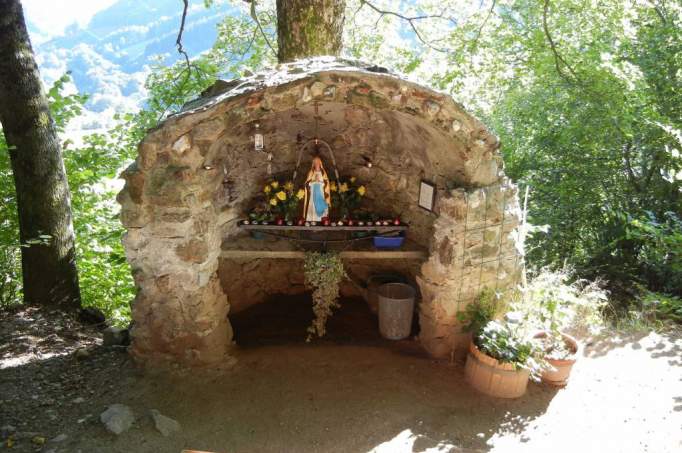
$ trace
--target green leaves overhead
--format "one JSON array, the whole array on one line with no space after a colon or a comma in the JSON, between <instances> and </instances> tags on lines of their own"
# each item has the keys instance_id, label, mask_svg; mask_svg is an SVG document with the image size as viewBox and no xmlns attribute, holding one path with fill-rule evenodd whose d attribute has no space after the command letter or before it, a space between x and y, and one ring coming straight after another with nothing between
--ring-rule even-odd
<instances>
[{"instance_id":1,"label":"green leaves overhead","mask_svg":"<svg viewBox=\"0 0 682 453\"><path fill-rule=\"evenodd\" d=\"M404 4L375 0L376 9L359 8L364 2L349 2L347 52L409 73L414 77L450 93L461 101L500 136L507 174L522 186L530 186L529 222L549 226L549 234L536 235L529 240L528 259L535 266L570 263L586 276L602 275L612 280L638 280L653 288L680 293L682 286L670 282L667 270L682 252L663 244L675 243L673 229L658 230L667 239L651 242L650 238L624 236L633 229L629 219L640 218L661 223L672 215L677 223L682 215L682 38L681 34L682 6L678 2L605 0L593 3L580 0L504 0L477 2L450 0L434 2L428 0ZM441 52L409 30L414 23L432 41ZM654 242L660 247L655 254L650 250ZM421 18L409 23L408 18Z\"/></svg>"}]
</instances>

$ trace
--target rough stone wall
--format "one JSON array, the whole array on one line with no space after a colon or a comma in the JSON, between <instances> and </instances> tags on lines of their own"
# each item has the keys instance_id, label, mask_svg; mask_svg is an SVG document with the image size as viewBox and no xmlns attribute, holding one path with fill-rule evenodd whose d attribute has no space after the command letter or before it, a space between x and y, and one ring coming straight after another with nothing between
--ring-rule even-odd
<instances>
[{"instance_id":1,"label":"rough stone wall","mask_svg":"<svg viewBox=\"0 0 682 453\"><path fill-rule=\"evenodd\" d=\"M122 206L121 219L127 230L123 240L137 288L137 295L133 305L134 332L131 353L142 361L173 360L192 364L214 362L224 357L228 350L232 333L227 319L228 305L216 275L221 241L220 216L213 199L221 180L210 172L203 170L201 149L188 133L169 141L163 130L150 134L139 148L139 158L122 174L127 184L118 199Z\"/></svg>"},{"instance_id":2,"label":"rough stone wall","mask_svg":"<svg viewBox=\"0 0 682 453\"><path fill-rule=\"evenodd\" d=\"M488 282L494 273L499 288L514 282L520 265L503 262L504 278L500 278L499 265L488 263L477 267L477 254L495 256L495 238L503 237L499 248L506 252L512 243L509 234L519 217L511 213L501 229L472 230L472 226L501 216L498 200L506 199L510 210L517 209L513 187L506 183L500 185L502 164L497 138L449 97L362 64L341 60L320 58L279 66L276 70L233 82L218 83L206 96L152 130L139 146L136 162L122 174L127 183L119 196L122 222L127 229L124 243L138 290L133 309L132 354L142 361L175 360L193 364L220 361L229 351L232 335L227 316L230 304L243 307L243 302L225 297L262 297L257 291L241 291L256 276L276 282L269 286L260 284L261 294L289 284L294 291L300 287L290 267L276 266L263 262L244 265L236 262L220 265L221 244L238 236L237 221L246 214L251 201L267 177L265 156L252 150L253 123L260 122L267 148L274 152L273 174L291 171L297 156L296 137L301 131L306 138L314 134L313 101L319 101L322 121L317 132L338 150L340 173L356 176L369 187L368 203L375 208L399 213L411 224L410 238L431 250L431 256L419 273L419 284L424 298L421 310L422 341L431 354L440 355L453 346L452 331L456 311L478 291L478 282ZM469 188L469 192L456 191L438 200L439 214L430 213L415 207L421 178L433 180L441 188L451 185ZM370 155L375 165L370 171L361 164L364 155ZM462 214L462 200L469 199L469 215ZM482 212L479 198L488 199ZM350 263L353 269L363 269L359 263Z\"/></svg>"},{"instance_id":3,"label":"rough stone wall","mask_svg":"<svg viewBox=\"0 0 682 453\"><path fill-rule=\"evenodd\" d=\"M230 302L231 306L231 313L237 313L251 306L264 302L274 295L295 295L304 293L308 290L304 287L303 260L261 259L225 259L220 261L219 272L219 277ZM236 280L234 276L240 276Z\"/></svg>"},{"instance_id":4,"label":"rough stone wall","mask_svg":"<svg viewBox=\"0 0 682 453\"><path fill-rule=\"evenodd\" d=\"M518 248L518 226L521 219L516 186L504 179L500 184L477 189L456 189L438 201L440 214L435 222L430 257L422 266L420 274L417 279L422 295L419 313L420 317L420 341L427 351L434 357L446 357L453 353L457 356L465 353L469 340L469 334L463 331L456 315L477 298L483 288L490 288L499 292L514 290L521 281L523 266L523 253Z\"/></svg>"}]
</instances>

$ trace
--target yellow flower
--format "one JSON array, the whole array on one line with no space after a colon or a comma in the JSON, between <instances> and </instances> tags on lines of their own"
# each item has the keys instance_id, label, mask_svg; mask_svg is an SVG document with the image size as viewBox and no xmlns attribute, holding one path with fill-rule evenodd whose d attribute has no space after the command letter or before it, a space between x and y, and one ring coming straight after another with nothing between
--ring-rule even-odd
<instances>
[{"instance_id":1,"label":"yellow flower","mask_svg":"<svg viewBox=\"0 0 682 453\"><path fill-rule=\"evenodd\" d=\"M276 193L276 196L279 200L284 201L286 200L287 196L285 192L284 191L280 191Z\"/></svg>"},{"instance_id":2,"label":"yellow flower","mask_svg":"<svg viewBox=\"0 0 682 453\"><path fill-rule=\"evenodd\" d=\"M288 191L292 191L294 186L293 187L293 182L289 181L284 185L284 188Z\"/></svg>"},{"instance_id":3,"label":"yellow flower","mask_svg":"<svg viewBox=\"0 0 682 453\"><path fill-rule=\"evenodd\" d=\"M330 190L331 192L335 192L337 191L337 187L336 182L331 182L330 186Z\"/></svg>"},{"instance_id":4,"label":"yellow flower","mask_svg":"<svg viewBox=\"0 0 682 453\"><path fill-rule=\"evenodd\" d=\"M348 187L347 183L343 182L345 183L340 184L339 186L339 190L342 194L343 193L348 191Z\"/></svg>"},{"instance_id":5,"label":"yellow flower","mask_svg":"<svg viewBox=\"0 0 682 453\"><path fill-rule=\"evenodd\" d=\"M271 185L273 189L277 189L279 186L279 182L277 181L273 181L271 184Z\"/></svg>"},{"instance_id":6,"label":"yellow flower","mask_svg":"<svg viewBox=\"0 0 682 453\"><path fill-rule=\"evenodd\" d=\"M277 203L277 198L274 197L270 199L270 205L275 206L276 206L278 202Z\"/></svg>"},{"instance_id":7,"label":"yellow flower","mask_svg":"<svg viewBox=\"0 0 682 453\"><path fill-rule=\"evenodd\" d=\"M362 185L357 188L357 191L360 196L364 196L366 192L366 189L364 185Z\"/></svg>"},{"instance_id":8,"label":"yellow flower","mask_svg":"<svg viewBox=\"0 0 682 453\"><path fill-rule=\"evenodd\" d=\"M300 200L304 198L305 194L305 193L304 189L299 189L296 195L296 197Z\"/></svg>"},{"instance_id":9,"label":"yellow flower","mask_svg":"<svg viewBox=\"0 0 682 453\"><path fill-rule=\"evenodd\" d=\"M355 183L356 179L357 178L353 176L353 177L350 178L350 182L353 183Z\"/></svg>"},{"instance_id":10,"label":"yellow flower","mask_svg":"<svg viewBox=\"0 0 682 453\"><path fill-rule=\"evenodd\" d=\"M270 185L266 185L263 190L267 194L268 192L269 194L271 190Z\"/></svg>"}]
</instances>

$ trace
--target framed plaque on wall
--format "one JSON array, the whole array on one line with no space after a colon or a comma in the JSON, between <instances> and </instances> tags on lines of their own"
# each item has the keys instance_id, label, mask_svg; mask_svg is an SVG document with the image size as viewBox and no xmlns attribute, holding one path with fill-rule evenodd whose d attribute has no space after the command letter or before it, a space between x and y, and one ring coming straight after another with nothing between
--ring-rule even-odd
<instances>
[{"instance_id":1,"label":"framed plaque on wall","mask_svg":"<svg viewBox=\"0 0 682 453\"><path fill-rule=\"evenodd\" d=\"M418 203L419 207L429 211L433 211L434 209L436 193L436 185L426 180L422 180L420 186L419 196Z\"/></svg>"}]
</instances>

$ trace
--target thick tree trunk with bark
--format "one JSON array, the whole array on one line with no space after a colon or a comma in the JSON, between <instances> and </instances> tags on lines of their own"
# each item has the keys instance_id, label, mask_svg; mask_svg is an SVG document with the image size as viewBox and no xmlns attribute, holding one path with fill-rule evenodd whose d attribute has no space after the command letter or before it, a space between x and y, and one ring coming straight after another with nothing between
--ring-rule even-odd
<instances>
[{"instance_id":1,"label":"thick tree trunk with bark","mask_svg":"<svg viewBox=\"0 0 682 453\"><path fill-rule=\"evenodd\" d=\"M25 303L77 306L81 303L75 259L75 244L71 213L70 196L60 145L55 126L40 79L19 0L0 0L0 121L9 149L16 190L19 219L24 293ZM43 240L42 244L34 244L35 240Z\"/></svg>"},{"instance_id":2,"label":"thick tree trunk with bark","mask_svg":"<svg viewBox=\"0 0 682 453\"><path fill-rule=\"evenodd\" d=\"M293 61L297 59L322 55L339 55L342 48L342 35L345 16L345 0L277 0L278 59L280 63Z\"/></svg>"}]
</instances>

